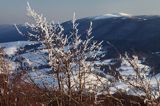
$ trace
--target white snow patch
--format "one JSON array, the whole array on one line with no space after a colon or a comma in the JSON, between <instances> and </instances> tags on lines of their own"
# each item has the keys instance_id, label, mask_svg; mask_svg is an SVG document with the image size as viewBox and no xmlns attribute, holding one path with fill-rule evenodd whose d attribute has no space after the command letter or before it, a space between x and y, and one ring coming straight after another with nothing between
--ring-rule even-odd
<instances>
[{"instance_id":1,"label":"white snow patch","mask_svg":"<svg viewBox=\"0 0 160 106\"><path fill-rule=\"evenodd\" d=\"M97 16L93 19L96 20L104 19L108 18L119 17L118 15L110 14L105 14L103 15Z\"/></svg>"},{"instance_id":2,"label":"white snow patch","mask_svg":"<svg viewBox=\"0 0 160 106\"><path fill-rule=\"evenodd\" d=\"M132 15L125 13L116 13L114 14L106 14L94 17L94 20L104 19L116 17L132 17Z\"/></svg>"},{"instance_id":3,"label":"white snow patch","mask_svg":"<svg viewBox=\"0 0 160 106\"><path fill-rule=\"evenodd\" d=\"M34 83L40 87L45 87L49 89L57 86L59 84L57 82L52 75L49 75L39 71L34 71L36 72L31 72L27 74L29 75L25 77L28 77L26 78L25 79L26 82L30 82Z\"/></svg>"},{"instance_id":4,"label":"white snow patch","mask_svg":"<svg viewBox=\"0 0 160 106\"><path fill-rule=\"evenodd\" d=\"M1 43L0 42L0 47L4 48L4 52L8 55L10 56L15 54L20 47L24 47L26 45L32 44L35 42L27 41L17 41L13 42Z\"/></svg>"},{"instance_id":5,"label":"white snow patch","mask_svg":"<svg viewBox=\"0 0 160 106\"><path fill-rule=\"evenodd\" d=\"M98 88L99 92L101 90L103 90L103 86L108 85L106 84L110 82L105 78L99 76L92 73L86 73L84 77L82 78L85 78L85 82L82 83L86 83L85 89L88 89L90 93L91 92L96 89L95 88L95 87ZM76 75L71 78L72 80L72 84L71 82L72 86L78 86L79 82L79 80L78 75Z\"/></svg>"},{"instance_id":6,"label":"white snow patch","mask_svg":"<svg viewBox=\"0 0 160 106\"><path fill-rule=\"evenodd\" d=\"M12 46L14 47L9 47L4 49L4 52L8 55L10 56L15 54L17 51L17 47L16 47Z\"/></svg>"},{"instance_id":7,"label":"white snow patch","mask_svg":"<svg viewBox=\"0 0 160 106\"><path fill-rule=\"evenodd\" d=\"M125 13L117 13L121 16L131 17L132 15Z\"/></svg>"}]
</instances>

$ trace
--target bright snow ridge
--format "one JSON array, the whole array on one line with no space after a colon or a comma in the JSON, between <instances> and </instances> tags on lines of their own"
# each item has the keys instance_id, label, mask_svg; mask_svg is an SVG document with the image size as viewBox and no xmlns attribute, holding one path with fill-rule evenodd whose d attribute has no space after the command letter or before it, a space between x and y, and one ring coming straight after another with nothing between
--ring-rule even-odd
<instances>
[{"instance_id":1,"label":"bright snow ridge","mask_svg":"<svg viewBox=\"0 0 160 106\"><path fill-rule=\"evenodd\" d=\"M130 14L122 13L118 13L114 14L106 14L98 16L92 17L94 20L104 19L108 18L121 17L131 17L131 15Z\"/></svg>"}]
</instances>

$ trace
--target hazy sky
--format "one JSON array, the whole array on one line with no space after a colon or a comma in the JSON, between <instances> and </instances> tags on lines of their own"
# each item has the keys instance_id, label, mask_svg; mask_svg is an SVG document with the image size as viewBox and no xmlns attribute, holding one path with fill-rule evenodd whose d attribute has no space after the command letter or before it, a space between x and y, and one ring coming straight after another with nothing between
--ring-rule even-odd
<instances>
[{"instance_id":1,"label":"hazy sky","mask_svg":"<svg viewBox=\"0 0 160 106\"><path fill-rule=\"evenodd\" d=\"M28 17L24 14L26 14L26 9L27 1L29 1L30 5L36 10L40 13L42 13L50 20L60 21L60 22L68 20L72 18L73 12L77 12L76 13L77 18L87 17L88 16L92 16L110 13L115 13L122 12L135 15L160 15L160 0L0 0L0 24L10 24L17 23L17 24L21 23L25 23L26 20L27 22Z\"/></svg>"}]
</instances>

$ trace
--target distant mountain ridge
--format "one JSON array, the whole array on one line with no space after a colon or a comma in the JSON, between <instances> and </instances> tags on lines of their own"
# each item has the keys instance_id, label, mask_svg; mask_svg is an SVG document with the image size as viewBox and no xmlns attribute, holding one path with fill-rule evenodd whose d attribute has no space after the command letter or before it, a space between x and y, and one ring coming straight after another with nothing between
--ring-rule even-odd
<instances>
[{"instance_id":1,"label":"distant mountain ridge","mask_svg":"<svg viewBox=\"0 0 160 106\"><path fill-rule=\"evenodd\" d=\"M0 43L8 42L19 41L23 41L27 40L26 37L23 36L19 34L14 25L10 24L12 25L6 24L8 25L0 25ZM22 29L23 29L25 28L21 25L17 25Z\"/></svg>"},{"instance_id":2,"label":"distant mountain ridge","mask_svg":"<svg viewBox=\"0 0 160 106\"><path fill-rule=\"evenodd\" d=\"M89 23L93 21L93 31L92 35L95 37L93 38L100 41L103 40L105 44L108 41L115 46L120 50L125 50L123 51L130 49L135 50L139 50L141 51L142 49L148 52L154 52L160 50L160 16L134 16L123 13L120 13L116 14L107 14L99 16L96 16L84 18L77 20L79 24L78 28L79 32L82 36L82 38L84 38L86 33L86 29L90 28L89 27ZM20 35L14 26L15 25L0 25L0 43L4 42L19 41L28 40L24 36ZM72 26L71 21L68 21L61 24L63 25L65 30L65 34L70 34L70 33ZM26 33L26 29L21 25L17 26L24 32Z\"/></svg>"}]
</instances>

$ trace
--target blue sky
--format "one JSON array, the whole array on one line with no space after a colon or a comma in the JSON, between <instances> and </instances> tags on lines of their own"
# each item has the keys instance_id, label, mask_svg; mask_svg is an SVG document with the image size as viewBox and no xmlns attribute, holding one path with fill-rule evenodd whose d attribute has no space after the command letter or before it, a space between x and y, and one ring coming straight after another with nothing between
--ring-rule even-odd
<instances>
[{"instance_id":1,"label":"blue sky","mask_svg":"<svg viewBox=\"0 0 160 106\"><path fill-rule=\"evenodd\" d=\"M29 2L32 7L33 8L40 13L42 13L50 20L60 21L60 22L68 20L72 18L73 12L77 12L76 13L77 18L81 18L83 17L99 15L109 13L115 13L122 12L134 15L160 15L160 0L0 0L0 24L10 24L17 23L17 24L26 22L27 20L28 22L28 17L24 14L26 14L26 9L27 1L29 1Z\"/></svg>"}]
</instances>

